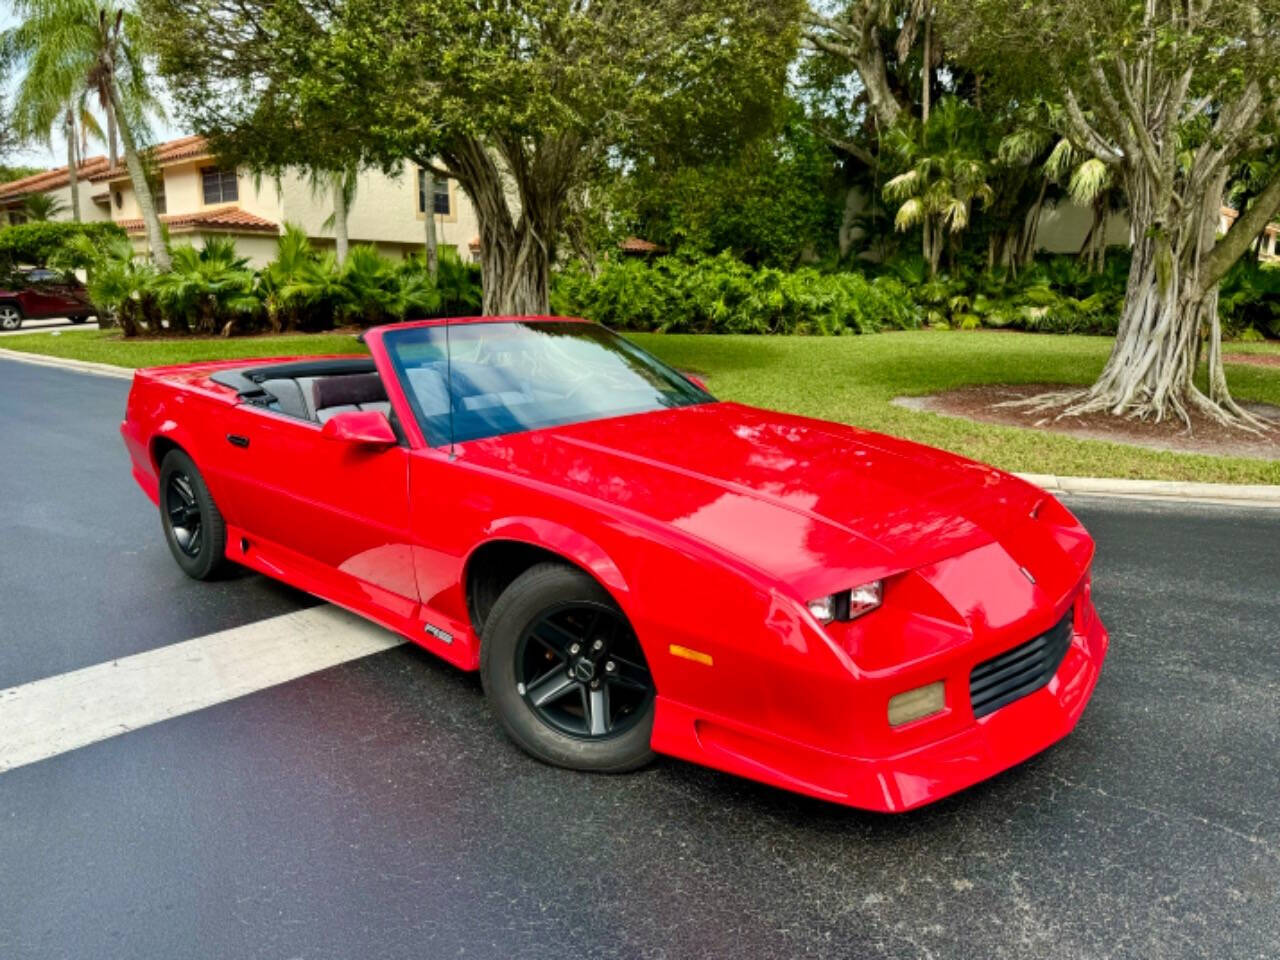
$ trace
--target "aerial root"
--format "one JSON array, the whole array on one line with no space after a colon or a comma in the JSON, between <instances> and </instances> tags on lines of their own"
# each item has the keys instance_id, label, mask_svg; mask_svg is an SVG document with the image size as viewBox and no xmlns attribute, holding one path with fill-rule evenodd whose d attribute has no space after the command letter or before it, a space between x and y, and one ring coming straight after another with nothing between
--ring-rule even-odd
<instances>
[{"instance_id":1,"label":"aerial root","mask_svg":"<svg viewBox=\"0 0 1280 960\"><path fill-rule=\"evenodd\" d=\"M1183 422L1189 434L1192 429L1189 406L1215 423L1263 437L1276 430L1276 426L1246 410L1230 398L1216 403L1197 389L1189 390L1185 398L1169 395L1162 404L1155 404L1148 398L1135 398L1126 402L1107 392L1081 389L1043 392L1029 397L999 402L995 406L999 408L1022 408L1030 416L1056 411L1053 416L1041 416L1033 422L1035 426L1044 426L1063 419L1102 412L1110 413L1131 420L1159 422L1167 417L1175 417Z\"/></svg>"}]
</instances>

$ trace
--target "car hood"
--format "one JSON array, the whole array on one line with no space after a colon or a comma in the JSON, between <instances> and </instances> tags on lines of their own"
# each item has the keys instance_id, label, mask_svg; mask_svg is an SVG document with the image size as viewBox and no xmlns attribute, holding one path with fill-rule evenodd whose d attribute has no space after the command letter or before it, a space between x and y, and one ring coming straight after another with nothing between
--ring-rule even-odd
<instances>
[{"instance_id":1,"label":"car hood","mask_svg":"<svg viewBox=\"0 0 1280 960\"><path fill-rule=\"evenodd\" d=\"M721 402L545 429L469 443L463 455L469 460L643 515L729 554L794 587L803 596L816 596L907 569L914 569L997 542L1031 570L1044 562L1050 531L1038 529L1032 513L1048 495L1011 475L940 450L857 428Z\"/></svg>"}]
</instances>

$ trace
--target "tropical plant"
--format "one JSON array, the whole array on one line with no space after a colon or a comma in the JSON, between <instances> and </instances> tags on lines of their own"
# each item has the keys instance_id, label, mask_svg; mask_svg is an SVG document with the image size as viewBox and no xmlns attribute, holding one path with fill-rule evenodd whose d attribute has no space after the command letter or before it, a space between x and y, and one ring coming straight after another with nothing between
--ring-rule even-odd
<instances>
[{"instance_id":1,"label":"tropical plant","mask_svg":"<svg viewBox=\"0 0 1280 960\"><path fill-rule=\"evenodd\" d=\"M270 328L277 333L284 330L318 328L325 325L313 323L315 312L303 309L307 305L299 298L291 296L288 291L303 280L308 270L318 262L319 256L304 229L296 224L286 223L283 232L278 239L276 257L259 272L258 288Z\"/></svg>"},{"instance_id":2,"label":"tropical plant","mask_svg":"<svg viewBox=\"0 0 1280 960\"><path fill-rule=\"evenodd\" d=\"M888 141L906 169L885 184L884 193L887 200L899 204L895 218L896 227L903 231L919 226L922 231L922 251L932 275L936 274L948 235L959 234L969 226L975 202L988 202L994 194L987 181L991 167L982 147L980 113L954 96L941 101L925 123L902 121L889 133Z\"/></svg>"},{"instance_id":3,"label":"tropical plant","mask_svg":"<svg viewBox=\"0 0 1280 960\"><path fill-rule=\"evenodd\" d=\"M8 40L19 59L23 74L17 100L30 106L25 110L32 124L44 119L47 130L58 109L65 112L68 135L68 165L72 182L72 213L78 220L78 192L75 180L74 110L89 91L106 96L108 114L123 143L126 164L155 264L163 272L171 263L138 143L147 135L146 117L158 109L134 41L141 31L141 21L133 8L114 0L16 0L15 11L23 21L8 34Z\"/></svg>"},{"instance_id":4,"label":"tropical plant","mask_svg":"<svg viewBox=\"0 0 1280 960\"><path fill-rule=\"evenodd\" d=\"M30 57L29 68L19 85L13 108L13 123L18 135L53 148L53 131L58 131L65 140L71 219L77 222L81 220L81 208L79 200L79 177L84 144L89 135L100 136L101 132L96 120L87 107L87 93L76 85L76 78L73 72L58 73L43 57ZM21 54L31 42L20 27L6 32L4 38L6 47Z\"/></svg>"},{"instance_id":5,"label":"tropical plant","mask_svg":"<svg viewBox=\"0 0 1280 960\"><path fill-rule=\"evenodd\" d=\"M68 208L66 204L57 198L47 193L32 193L23 199L22 206L22 211L29 221L40 222L46 222L51 221L66 212Z\"/></svg>"},{"instance_id":6,"label":"tropical plant","mask_svg":"<svg viewBox=\"0 0 1280 960\"><path fill-rule=\"evenodd\" d=\"M83 269L86 274L86 292L97 308L100 327L119 325L124 336L134 336L144 332L161 333L163 325L152 287L156 276L154 266L136 257L132 243L122 230L115 228L113 232L97 237L83 230L67 238L49 261L49 265L62 269ZM103 224L91 224L86 226L115 226Z\"/></svg>"},{"instance_id":7,"label":"tropical plant","mask_svg":"<svg viewBox=\"0 0 1280 960\"><path fill-rule=\"evenodd\" d=\"M468 316L478 314L482 307L482 283L480 267L476 264L464 262L453 249L447 247L439 250L435 276L435 285L439 300L436 310L443 316ZM429 260L426 265L429 274L431 270Z\"/></svg>"},{"instance_id":8,"label":"tropical plant","mask_svg":"<svg viewBox=\"0 0 1280 960\"><path fill-rule=\"evenodd\" d=\"M887 327L907 328L918 326L920 317L902 283L887 276L872 280L853 272L823 273L809 267L789 272L770 268L753 269L725 252L713 257L667 256L650 263L632 259L606 263L593 275L578 265L567 268L556 276L551 304L557 313L584 316L618 329L708 333L795 333L830 334L874 332Z\"/></svg>"},{"instance_id":9,"label":"tropical plant","mask_svg":"<svg viewBox=\"0 0 1280 960\"><path fill-rule=\"evenodd\" d=\"M1260 337L1280 338L1280 267L1259 264L1249 259L1241 259L1224 278L1220 289L1219 306L1224 329L1233 336L1252 338L1251 331Z\"/></svg>"},{"instance_id":10,"label":"tropical plant","mask_svg":"<svg viewBox=\"0 0 1280 960\"><path fill-rule=\"evenodd\" d=\"M172 248L172 265L169 271L159 273L150 285L171 331L208 334L218 332L225 336L233 333L237 322L254 315L263 306L255 290L256 278L246 259L239 255L231 238L209 237L199 249L187 243Z\"/></svg>"}]
</instances>

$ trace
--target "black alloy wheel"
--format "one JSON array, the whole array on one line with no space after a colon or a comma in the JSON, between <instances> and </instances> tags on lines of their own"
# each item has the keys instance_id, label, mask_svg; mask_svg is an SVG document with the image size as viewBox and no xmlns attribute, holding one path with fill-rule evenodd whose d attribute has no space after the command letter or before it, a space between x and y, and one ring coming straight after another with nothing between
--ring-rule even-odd
<instances>
[{"instance_id":1,"label":"black alloy wheel","mask_svg":"<svg viewBox=\"0 0 1280 960\"><path fill-rule=\"evenodd\" d=\"M544 562L525 570L503 591L485 617L481 629L480 675L486 694L506 733L524 750L542 761L576 770L616 773L637 769L654 758L650 747L656 700L656 685L635 631L608 591L587 572L563 562Z\"/></svg>"},{"instance_id":2,"label":"black alloy wheel","mask_svg":"<svg viewBox=\"0 0 1280 960\"><path fill-rule=\"evenodd\" d=\"M222 574L228 563L225 556L226 526L222 516L194 462L184 451L175 448L165 455L160 466L159 479L160 514L165 537L175 561L186 574L197 580L212 579Z\"/></svg>"},{"instance_id":3,"label":"black alloy wheel","mask_svg":"<svg viewBox=\"0 0 1280 960\"><path fill-rule=\"evenodd\" d=\"M529 625L516 648L515 677L518 691L538 718L556 730L577 738L598 739L622 735L642 718L653 695L653 682L638 642L620 613L605 604L571 603L543 613Z\"/></svg>"},{"instance_id":4,"label":"black alloy wheel","mask_svg":"<svg viewBox=\"0 0 1280 960\"><path fill-rule=\"evenodd\" d=\"M197 558L203 545L203 526L200 508L191 478L185 473L176 470L169 475L165 493L165 506L169 519L169 527L180 550L188 557Z\"/></svg>"}]
</instances>

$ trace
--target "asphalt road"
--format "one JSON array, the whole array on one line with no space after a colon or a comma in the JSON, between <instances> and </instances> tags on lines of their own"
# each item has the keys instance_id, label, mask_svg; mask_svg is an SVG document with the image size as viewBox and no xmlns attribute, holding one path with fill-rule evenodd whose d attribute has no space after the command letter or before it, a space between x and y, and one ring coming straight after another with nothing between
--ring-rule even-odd
<instances>
[{"instance_id":1,"label":"asphalt road","mask_svg":"<svg viewBox=\"0 0 1280 960\"><path fill-rule=\"evenodd\" d=\"M0 774L0 957L366 958L523 957L1277 958L1280 945L1280 513L1080 499L1071 504L1100 541L1094 594L1114 640L1099 688L1075 733L1056 747L1002 776L919 812L893 817L852 812L670 760L621 778L581 775L540 766L509 746L488 716L477 682L415 649L400 647ZM313 601L253 575L210 586L182 578L163 547L154 511L132 484L116 431L128 383L0 360L0 689L270 616Z\"/></svg>"}]
</instances>

